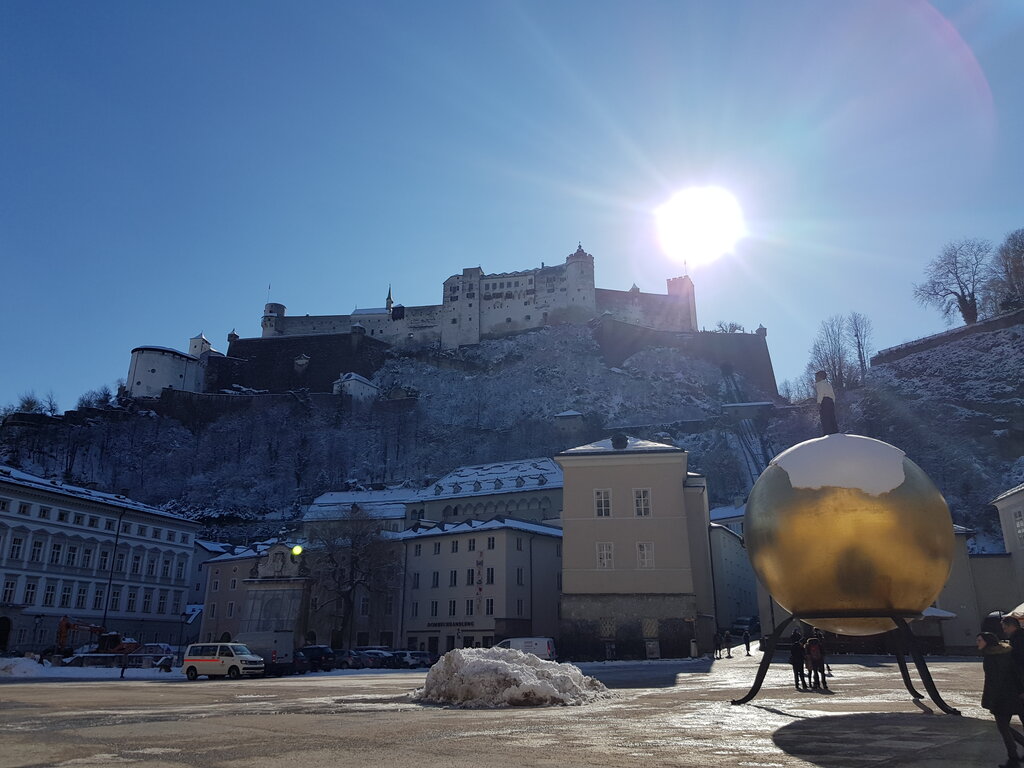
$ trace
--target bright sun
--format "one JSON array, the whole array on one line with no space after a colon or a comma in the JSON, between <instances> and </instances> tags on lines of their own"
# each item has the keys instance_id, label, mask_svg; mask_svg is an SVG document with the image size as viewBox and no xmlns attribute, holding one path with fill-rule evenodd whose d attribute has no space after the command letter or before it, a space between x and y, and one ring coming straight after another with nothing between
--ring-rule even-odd
<instances>
[{"instance_id":1,"label":"bright sun","mask_svg":"<svg viewBox=\"0 0 1024 768\"><path fill-rule=\"evenodd\" d=\"M660 240L662 247L671 258L693 265L709 263L724 254L732 252L736 242L747 234L741 209L735 197L726 190L716 187L693 187L678 192L668 201L654 211Z\"/></svg>"}]
</instances>

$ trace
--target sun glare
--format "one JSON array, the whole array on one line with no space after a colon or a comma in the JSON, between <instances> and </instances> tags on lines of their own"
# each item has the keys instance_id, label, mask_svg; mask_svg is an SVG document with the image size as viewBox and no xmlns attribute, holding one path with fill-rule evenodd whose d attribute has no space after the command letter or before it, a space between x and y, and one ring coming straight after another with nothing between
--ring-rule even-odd
<instances>
[{"instance_id":1,"label":"sun glare","mask_svg":"<svg viewBox=\"0 0 1024 768\"><path fill-rule=\"evenodd\" d=\"M741 209L735 197L727 191L718 187L693 187L678 192L668 201L654 211L660 242L667 255L676 260L692 265L709 263L724 254L732 252L737 242L747 234Z\"/></svg>"}]
</instances>

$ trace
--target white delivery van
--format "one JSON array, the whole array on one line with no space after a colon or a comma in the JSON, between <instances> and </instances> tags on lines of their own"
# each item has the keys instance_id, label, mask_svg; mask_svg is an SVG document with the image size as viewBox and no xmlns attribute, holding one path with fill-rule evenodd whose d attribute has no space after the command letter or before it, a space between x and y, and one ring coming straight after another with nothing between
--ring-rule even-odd
<instances>
[{"instance_id":1,"label":"white delivery van","mask_svg":"<svg viewBox=\"0 0 1024 768\"><path fill-rule=\"evenodd\" d=\"M234 679L244 676L258 676L264 673L264 663L262 658L241 643L195 643L187 647L181 668L189 680L194 680L202 674L210 678L223 677Z\"/></svg>"},{"instance_id":2,"label":"white delivery van","mask_svg":"<svg viewBox=\"0 0 1024 768\"><path fill-rule=\"evenodd\" d=\"M295 674L294 653L295 643L294 632L290 630L271 630L265 631L241 633L234 637L233 642L243 644L255 654L261 656L264 661L264 674L268 676L275 676Z\"/></svg>"},{"instance_id":3,"label":"white delivery van","mask_svg":"<svg viewBox=\"0 0 1024 768\"><path fill-rule=\"evenodd\" d=\"M508 638L498 643L496 647L503 648L509 648L521 651L525 653L531 653L542 659L551 660L556 660L556 654L554 640L549 637L519 637L517 638Z\"/></svg>"}]
</instances>

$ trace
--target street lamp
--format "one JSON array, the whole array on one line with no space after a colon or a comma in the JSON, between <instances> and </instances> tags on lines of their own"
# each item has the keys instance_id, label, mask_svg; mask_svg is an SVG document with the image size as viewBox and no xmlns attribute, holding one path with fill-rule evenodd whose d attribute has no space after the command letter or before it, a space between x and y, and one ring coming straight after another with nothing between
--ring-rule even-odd
<instances>
[{"instance_id":1,"label":"street lamp","mask_svg":"<svg viewBox=\"0 0 1024 768\"><path fill-rule=\"evenodd\" d=\"M179 665L183 663L183 649L182 645L183 641L183 630L185 622L188 617L188 613L183 611L180 615L179 630L178 647Z\"/></svg>"},{"instance_id":2,"label":"street lamp","mask_svg":"<svg viewBox=\"0 0 1024 768\"><path fill-rule=\"evenodd\" d=\"M116 557L122 525L122 521L126 511L123 507L118 516L115 537L108 570L108 579L104 604L104 609L101 624L103 632L107 632L107 618L111 595L114 564Z\"/></svg>"}]
</instances>

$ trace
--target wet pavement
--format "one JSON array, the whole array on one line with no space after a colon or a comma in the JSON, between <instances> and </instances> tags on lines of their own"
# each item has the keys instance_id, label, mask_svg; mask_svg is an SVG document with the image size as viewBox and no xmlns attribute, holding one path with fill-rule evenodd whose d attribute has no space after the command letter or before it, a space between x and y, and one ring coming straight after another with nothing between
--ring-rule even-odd
<instances>
[{"instance_id":1,"label":"wet pavement","mask_svg":"<svg viewBox=\"0 0 1024 768\"><path fill-rule=\"evenodd\" d=\"M744 657L742 651L731 660L579 665L605 682L613 693L608 699L588 706L533 709L463 710L416 705L407 694L423 682L424 672L307 675L282 679L188 682L176 674L159 680L91 681L29 680L0 683L0 768L38 766L285 766L289 768L411 766L418 768L541 766L750 766L762 768L888 766L994 766L1005 757L991 717L979 707L982 665L975 659L930 659L930 667L945 701L963 711L958 718L915 703L902 685L896 665L883 657L834 657L829 693L795 691L788 664L774 663L759 696L746 706L731 706L730 700L744 695L753 679L759 655Z\"/></svg>"}]
</instances>

